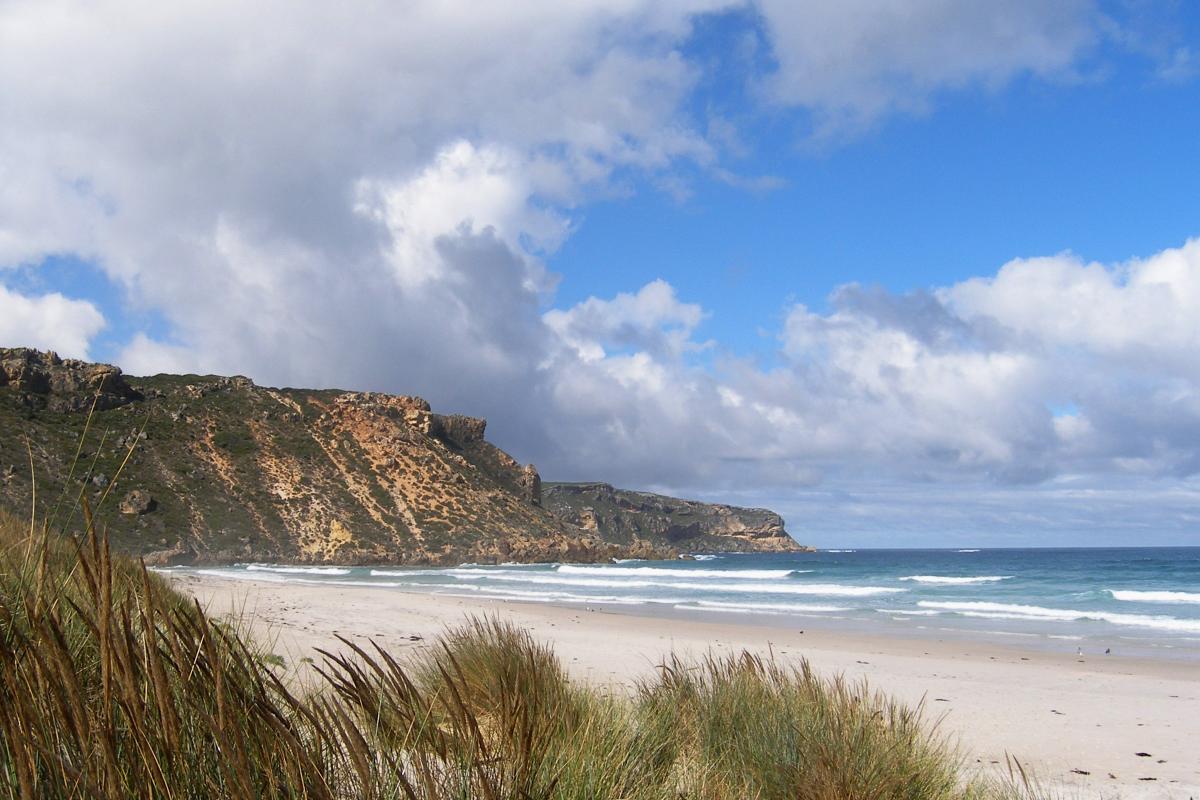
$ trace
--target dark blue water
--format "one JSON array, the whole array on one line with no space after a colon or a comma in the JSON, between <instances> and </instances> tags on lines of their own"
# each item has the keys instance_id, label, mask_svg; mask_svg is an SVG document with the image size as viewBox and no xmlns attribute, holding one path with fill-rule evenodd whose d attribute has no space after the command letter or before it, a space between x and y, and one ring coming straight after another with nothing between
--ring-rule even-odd
<instances>
[{"instance_id":1,"label":"dark blue water","mask_svg":"<svg viewBox=\"0 0 1200 800\"><path fill-rule=\"evenodd\" d=\"M608 565L466 566L444 569L243 565L204 572L225 576L268 581L366 585L495 599L621 607L645 613L717 616L768 625L837 628L936 638L957 636L1074 651L1200 658L1200 548L1124 548L1110 549L867 550L788 554L698 555L698 561L632 562Z\"/></svg>"}]
</instances>

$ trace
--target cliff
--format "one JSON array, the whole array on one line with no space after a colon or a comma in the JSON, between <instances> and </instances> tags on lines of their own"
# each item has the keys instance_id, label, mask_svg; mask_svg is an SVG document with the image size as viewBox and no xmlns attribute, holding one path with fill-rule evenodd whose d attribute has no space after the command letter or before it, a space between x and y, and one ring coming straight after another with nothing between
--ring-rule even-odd
<instances>
[{"instance_id":1,"label":"cliff","mask_svg":"<svg viewBox=\"0 0 1200 800\"><path fill-rule=\"evenodd\" d=\"M215 563L252 560L315 563L389 563L434 564L510 561L599 561L617 557L670 557L681 550L670 530L650 521L609 531L576 523L574 513L559 514L561 503L547 504L539 473L486 441L484 419L434 413L422 398L330 390L275 389L257 386L247 378L187 375L125 376L118 367L70 360L26 348L0 349L0 504L27 514L34 491L27 445L31 451L39 514L61 518L83 488L117 547L156 563ZM111 483L128 454L118 487ZM77 516L67 527L79 528Z\"/></svg>"},{"instance_id":2,"label":"cliff","mask_svg":"<svg viewBox=\"0 0 1200 800\"><path fill-rule=\"evenodd\" d=\"M788 552L812 550L797 543L785 530L783 519L777 514L766 509L737 507L691 501L649 493L616 489L606 483L545 483L542 488L543 504L560 518L609 542L622 543L644 540L659 542L686 552Z\"/></svg>"}]
</instances>

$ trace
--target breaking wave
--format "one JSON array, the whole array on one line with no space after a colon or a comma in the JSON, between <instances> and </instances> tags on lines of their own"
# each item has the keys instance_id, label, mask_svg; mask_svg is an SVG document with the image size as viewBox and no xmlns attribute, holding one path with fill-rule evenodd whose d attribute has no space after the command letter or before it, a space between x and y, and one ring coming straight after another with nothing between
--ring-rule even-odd
<instances>
[{"instance_id":1,"label":"breaking wave","mask_svg":"<svg viewBox=\"0 0 1200 800\"><path fill-rule=\"evenodd\" d=\"M1200 593L1173 591L1146 591L1124 590L1107 590L1115 600L1131 602L1156 603L1187 604L1200 604Z\"/></svg>"},{"instance_id":2,"label":"breaking wave","mask_svg":"<svg viewBox=\"0 0 1200 800\"><path fill-rule=\"evenodd\" d=\"M813 571L809 570L779 569L775 570L724 570L646 567L604 567L561 565L555 570L559 574L607 576L640 576L688 577L715 577L733 579L768 580L785 578L793 574Z\"/></svg>"},{"instance_id":3,"label":"breaking wave","mask_svg":"<svg viewBox=\"0 0 1200 800\"><path fill-rule=\"evenodd\" d=\"M1033 621L1083 621L1090 620L1107 622L1115 625L1141 627L1167 631L1200 633L1200 619L1179 619L1174 617L1141 615L1107 612L1049 608L1037 606L986 602L954 602L920 601L917 605L927 608L953 612L968 617Z\"/></svg>"},{"instance_id":4,"label":"breaking wave","mask_svg":"<svg viewBox=\"0 0 1200 800\"><path fill-rule=\"evenodd\" d=\"M251 564L246 566L246 571L258 571L285 574L304 574L337 576L350 574L351 568L331 567L300 566L268 565L264 564Z\"/></svg>"}]
</instances>

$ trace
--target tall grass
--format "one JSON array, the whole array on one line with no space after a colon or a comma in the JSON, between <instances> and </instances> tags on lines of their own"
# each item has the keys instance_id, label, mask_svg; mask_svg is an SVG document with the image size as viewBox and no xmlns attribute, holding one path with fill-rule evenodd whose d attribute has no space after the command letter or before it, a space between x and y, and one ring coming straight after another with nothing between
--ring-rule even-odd
<instances>
[{"instance_id":1,"label":"tall grass","mask_svg":"<svg viewBox=\"0 0 1200 800\"><path fill-rule=\"evenodd\" d=\"M690 663L671 658L630 696L611 696L571 681L553 651L513 625L495 619L475 620L445 634L434 651L403 663L383 649L342 640L336 651L320 651L320 686L302 693L292 690L250 641L185 599L139 564L109 551L106 535L95 527L84 503L82 535L77 539L0 514L0 795L17 798L328 798L536 800L734 798L837 800L955 800L1033 797L1026 785L986 786L965 781L953 753L920 714L861 685L820 678L803 663L793 669L750 655Z\"/></svg>"}]
</instances>

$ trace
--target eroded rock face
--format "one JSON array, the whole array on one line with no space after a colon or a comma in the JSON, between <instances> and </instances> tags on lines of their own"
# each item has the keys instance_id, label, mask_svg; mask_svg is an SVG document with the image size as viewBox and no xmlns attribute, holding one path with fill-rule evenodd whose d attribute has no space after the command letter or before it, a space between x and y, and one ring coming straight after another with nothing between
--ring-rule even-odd
<instances>
[{"instance_id":1,"label":"eroded rock face","mask_svg":"<svg viewBox=\"0 0 1200 800\"><path fill-rule=\"evenodd\" d=\"M190 547L180 543L173 547L161 550L151 551L143 555L143 559L147 566L173 566L189 564L196 560L196 552Z\"/></svg>"},{"instance_id":2,"label":"eroded rock face","mask_svg":"<svg viewBox=\"0 0 1200 800\"><path fill-rule=\"evenodd\" d=\"M537 506L542 506L542 482L539 474L534 466L530 464L521 468L518 484L526 501Z\"/></svg>"},{"instance_id":3,"label":"eroded rock face","mask_svg":"<svg viewBox=\"0 0 1200 800\"><path fill-rule=\"evenodd\" d=\"M68 412L92 409L93 401L97 410L109 410L140 399L141 395L130 387L119 368L111 365L90 363L71 359L61 359L55 352L43 352L27 348L0 348L0 384L25 393L30 405L41 404L53 411Z\"/></svg>"},{"instance_id":4,"label":"eroded rock face","mask_svg":"<svg viewBox=\"0 0 1200 800\"><path fill-rule=\"evenodd\" d=\"M456 414L457 415L438 415L441 426L442 436L458 447L463 448L475 443L484 441L486 428L486 419L470 417Z\"/></svg>"}]
</instances>

